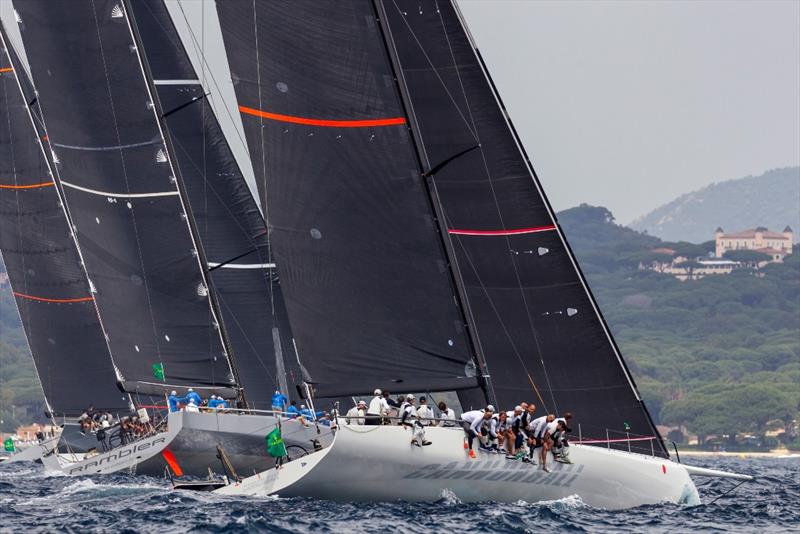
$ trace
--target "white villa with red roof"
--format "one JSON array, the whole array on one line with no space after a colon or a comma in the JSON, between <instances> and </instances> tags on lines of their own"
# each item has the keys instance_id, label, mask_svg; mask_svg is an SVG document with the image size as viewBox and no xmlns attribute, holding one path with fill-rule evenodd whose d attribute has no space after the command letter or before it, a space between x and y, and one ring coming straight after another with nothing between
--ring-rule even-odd
<instances>
[{"instance_id":1,"label":"white villa with red roof","mask_svg":"<svg viewBox=\"0 0 800 534\"><path fill-rule=\"evenodd\" d=\"M716 257L721 258L725 252L739 250L752 250L769 255L772 261L781 262L785 256L792 254L793 240L793 231L788 225L781 233L770 231L764 227L759 227L728 234L718 227L715 233L716 249Z\"/></svg>"}]
</instances>

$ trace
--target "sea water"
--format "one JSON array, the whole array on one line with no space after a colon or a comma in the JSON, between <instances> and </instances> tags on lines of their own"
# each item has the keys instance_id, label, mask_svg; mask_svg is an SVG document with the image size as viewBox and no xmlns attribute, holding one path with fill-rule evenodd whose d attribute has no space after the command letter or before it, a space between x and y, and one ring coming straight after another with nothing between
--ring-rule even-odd
<instances>
[{"instance_id":1,"label":"sea water","mask_svg":"<svg viewBox=\"0 0 800 534\"><path fill-rule=\"evenodd\" d=\"M444 492L440 500L421 503L387 502L365 503L336 503L311 499L222 497L211 494L171 490L168 482L154 478L114 475L99 477L70 477L47 474L39 464L0 464L0 532L102 531L156 533L265 531L270 532L553 532L721 532L800 532L800 457L780 458L683 458L694 465L746 473L759 477L724 496L738 481L723 479L696 479L704 504L689 507L669 504L651 505L620 511L610 511L588 507L577 496L541 503L500 503L464 504L451 492ZM353 476L358 477L358 467L354 465Z\"/></svg>"}]
</instances>

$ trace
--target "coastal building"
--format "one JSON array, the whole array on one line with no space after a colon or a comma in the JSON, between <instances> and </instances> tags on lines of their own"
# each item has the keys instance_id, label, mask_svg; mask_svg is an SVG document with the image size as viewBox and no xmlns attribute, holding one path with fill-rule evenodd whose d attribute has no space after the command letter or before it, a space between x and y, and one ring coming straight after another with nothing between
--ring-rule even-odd
<instances>
[{"instance_id":1,"label":"coastal building","mask_svg":"<svg viewBox=\"0 0 800 534\"><path fill-rule=\"evenodd\" d=\"M725 233L722 228L717 228L715 234L716 256L721 259L727 251L750 250L763 253L770 256L772 262L782 262L786 255L792 254L793 242L793 230L787 225L783 232L773 232L764 227L759 227L732 233Z\"/></svg>"}]
</instances>

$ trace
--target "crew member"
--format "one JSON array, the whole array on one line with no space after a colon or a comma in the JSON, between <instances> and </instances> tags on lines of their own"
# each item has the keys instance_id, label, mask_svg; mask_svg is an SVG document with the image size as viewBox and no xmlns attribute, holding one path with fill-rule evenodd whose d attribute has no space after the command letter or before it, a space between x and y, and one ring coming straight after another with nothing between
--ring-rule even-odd
<instances>
[{"instance_id":1,"label":"crew member","mask_svg":"<svg viewBox=\"0 0 800 534\"><path fill-rule=\"evenodd\" d=\"M425 430L419 419L414 405L415 399L414 395L408 394L400 410L401 414L400 424L403 426L412 430L412 435L411 444L420 447L432 444L425 439Z\"/></svg>"},{"instance_id":2,"label":"crew member","mask_svg":"<svg viewBox=\"0 0 800 534\"><path fill-rule=\"evenodd\" d=\"M359 400L356 406L355 406L348 411L346 415L346 420L348 424L357 425L364 425L365 423L364 419L366 412L367 406L365 401Z\"/></svg>"},{"instance_id":3,"label":"crew member","mask_svg":"<svg viewBox=\"0 0 800 534\"><path fill-rule=\"evenodd\" d=\"M271 402L272 406L272 410L276 412L281 413L285 411L288 403L288 398L279 391L281 390L276 390L272 397Z\"/></svg>"},{"instance_id":4,"label":"crew member","mask_svg":"<svg viewBox=\"0 0 800 534\"><path fill-rule=\"evenodd\" d=\"M489 405L483 410L474 410L463 413L461 417L463 427L467 435L467 443L469 451L470 458L476 458L473 448L474 438L481 436L481 430L484 420L490 419L495 411L493 405Z\"/></svg>"},{"instance_id":5,"label":"crew member","mask_svg":"<svg viewBox=\"0 0 800 534\"><path fill-rule=\"evenodd\" d=\"M446 402L439 402L438 406L440 413L439 420L440 418L439 426L444 427L453 427L456 425L455 420L455 413L453 409L447 407Z\"/></svg>"},{"instance_id":6,"label":"crew member","mask_svg":"<svg viewBox=\"0 0 800 534\"><path fill-rule=\"evenodd\" d=\"M419 423L424 426L429 426L435 424L434 420L434 413L432 409L428 404L425 396L420 396L420 406L416 409L416 413Z\"/></svg>"},{"instance_id":7,"label":"crew member","mask_svg":"<svg viewBox=\"0 0 800 534\"><path fill-rule=\"evenodd\" d=\"M189 388L187 394L185 398L187 402L194 400L194 404L197 406L201 405L202 399L198 393L193 390L193 388Z\"/></svg>"},{"instance_id":8,"label":"crew member","mask_svg":"<svg viewBox=\"0 0 800 534\"><path fill-rule=\"evenodd\" d=\"M180 410L180 404L185 401L185 399L177 396L177 392L173 390L170 394L168 398L168 404L170 412L176 412Z\"/></svg>"},{"instance_id":9,"label":"crew member","mask_svg":"<svg viewBox=\"0 0 800 534\"><path fill-rule=\"evenodd\" d=\"M374 395L369 404L365 420L365 425L380 425L382 416L385 415L388 410L388 404L382 396L382 391L379 389L375 389Z\"/></svg>"}]
</instances>

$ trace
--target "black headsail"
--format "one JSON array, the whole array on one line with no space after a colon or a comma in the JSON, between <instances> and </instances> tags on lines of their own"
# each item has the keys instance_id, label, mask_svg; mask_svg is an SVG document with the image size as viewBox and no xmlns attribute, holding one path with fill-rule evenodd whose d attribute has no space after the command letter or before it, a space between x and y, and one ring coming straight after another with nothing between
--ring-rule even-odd
<instances>
[{"instance_id":1,"label":"black headsail","mask_svg":"<svg viewBox=\"0 0 800 534\"><path fill-rule=\"evenodd\" d=\"M273 249L299 354L320 397L364 393L377 386L416 391L473 388L477 385L471 352L433 211L428 198L380 30L370 2L258 2L235 0L216 3L256 177L267 215Z\"/></svg>"},{"instance_id":2,"label":"black headsail","mask_svg":"<svg viewBox=\"0 0 800 534\"><path fill-rule=\"evenodd\" d=\"M121 385L128 391L155 395L176 386L193 386L233 397L236 384L202 262L202 251L189 223L190 216L166 146L123 6L112 0L54 2L39 0L14 2L20 19L21 31L47 125L49 141L56 164L56 177L63 189L90 279L96 291L95 297L114 361L123 379Z\"/></svg>"},{"instance_id":3,"label":"black headsail","mask_svg":"<svg viewBox=\"0 0 800 534\"><path fill-rule=\"evenodd\" d=\"M387 0L377 3L410 115L410 120L440 213L446 224L448 243L467 299L470 321L486 359L498 403L507 407L529 398L552 412L572 410L582 425L583 436L605 437L605 429L659 437L618 350L557 223L552 210L456 7L449 1ZM660 438L656 445L659 454L667 455Z\"/></svg>"},{"instance_id":4,"label":"black headsail","mask_svg":"<svg viewBox=\"0 0 800 534\"><path fill-rule=\"evenodd\" d=\"M29 345L50 412L54 415L78 415L91 404L101 410L126 411L129 398L115 387L115 374L88 282L39 138L45 131L36 127L33 119L38 113L35 95L27 76L0 24L0 168L0 246Z\"/></svg>"},{"instance_id":5,"label":"black headsail","mask_svg":"<svg viewBox=\"0 0 800 534\"><path fill-rule=\"evenodd\" d=\"M272 392L277 388L289 395L302 380L293 355L292 340L276 270L271 257L266 225L225 138L199 78L191 63L170 17L163 0L137 0L125 3L146 59L148 75L158 99L158 104L189 201L201 242L208 258L212 281L234 352L241 385L252 408L270 409Z\"/></svg>"}]
</instances>

